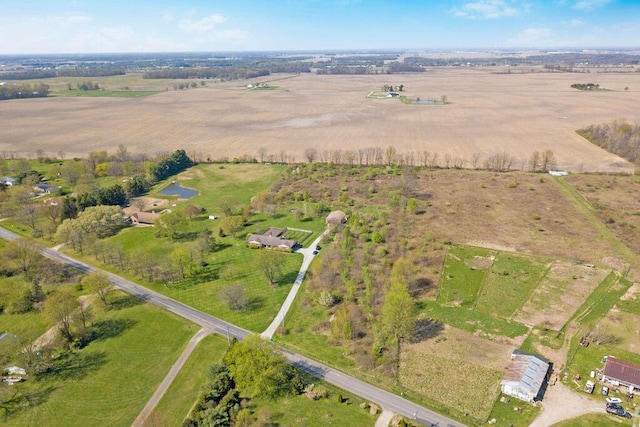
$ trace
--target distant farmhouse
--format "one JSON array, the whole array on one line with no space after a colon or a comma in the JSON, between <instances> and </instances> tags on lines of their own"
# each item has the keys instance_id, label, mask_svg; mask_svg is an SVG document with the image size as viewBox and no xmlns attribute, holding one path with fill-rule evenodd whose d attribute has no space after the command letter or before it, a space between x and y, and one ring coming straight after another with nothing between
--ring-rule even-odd
<instances>
[{"instance_id":1,"label":"distant farmhouse","mask_svg":"<svg viewBox=\"0 0 640 427\"><path fill-rule=\"evenodd\" d=\"M602 381L610 383L613 386L624 386L629 387L629 392L633 392L635 390L640 390L640 366L629 362L623 361L609 355L606 360L604 369L602 373Z\"/></svg>"},{"instance_id":2,"label":"distant farmhouse","mask_svg":"<svg viewBox=\"0 0 640 427\"><path fill-rule=\"evenodd\" d=\"M512 362L505 374L504 378L501 383L501 389L502 393L516 398L520 400L532 403L536 401L542 400L551 364L548 360L516 349L511 356Z\"/></svg>"},{"instance_id":3,"label":"distant farmhouse","mask_svg":"<svg viewBox=\"0 0 640 427\"><path fill-rule=\"evenodd\" d=\"M284 228L270 228L262 234L252 234L248 237L247 246L255 248L268 248L280 250L288 252L292 252L299 243L297 241L281 238L287 230Z\"/></svg>"}]
</instances>

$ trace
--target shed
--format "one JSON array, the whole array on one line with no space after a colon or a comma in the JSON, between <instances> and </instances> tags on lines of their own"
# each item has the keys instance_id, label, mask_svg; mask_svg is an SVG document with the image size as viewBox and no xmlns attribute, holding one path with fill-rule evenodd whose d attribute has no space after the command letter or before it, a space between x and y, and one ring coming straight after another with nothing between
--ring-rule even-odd
<instances>
[{"instance_id":1,"label":"shed","mask_svg":"<svg viewBox=\"0 0 640 427\"><path fill-rule=\"evenodd\" d=\"M347 216L343 211L337 210L335 211L330 212L326 219L326 223L335 225L345 223L347 219Z\"/></svg>"},{"instance_id":2,"label":"shed","mask_svg":"<svg viewBox=\"0 0 640 427\"><path fill-rule=\"evenodd\" d=\"M527 402L533 402L541 400L543 395L550 368L550 363L547 359L515 349L512 353L512 362L505 374L504 378L501 383L501 391L505 394Z\"/></svg>"},{"instance_id":3,"label":"shed","mask_svg":"<svg viewBox=\"0 0 640 427\"><path fill-rule=\"evenodd\" d=\"M626 361L621 360L608 355L602 375L602 381L611 383L614 385L621 385L630 387L637 390L640 390L640 366Z\"/></svg>"},{"instance_id":4,"label":"shed","mask_svg":"<svg viewBox=\"0 0 640 427\"><path fill-rule=\"evenodd\" d=\"M18 184L18 180L15 178L7 176L3 176L5 177L0 178L0 184L8 186L13 186Z\"/></svg>"}]
</instances>

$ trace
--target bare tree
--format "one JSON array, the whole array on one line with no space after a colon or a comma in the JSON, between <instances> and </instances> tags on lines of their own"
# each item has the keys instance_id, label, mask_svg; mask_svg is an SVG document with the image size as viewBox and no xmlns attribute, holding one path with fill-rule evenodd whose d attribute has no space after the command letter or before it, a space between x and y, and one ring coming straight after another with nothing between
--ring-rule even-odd
<instances>
[{"instance_id":1,"label":"bare tree","mask_svg":"<svg viewBox=\"0 0 640 427\"><path fill-rule=\"evenodd\" d=\"M540 163L540 167L543 172L547 172L555 168L557 162L554 154L552 150L548 149L543 151L541 157Z\"/></svg>"},{"instance_id":2,"label":"bare tree","mask_svg":"<svg viewBox=\"0 0 640 427\"><path fill-rule=\"evenodd\" d=\"M228 306L231 310L236 311L244 310L249 308L250 304L250 299L246 290L245 287L240 284L234 284L229 286L225 287L220 290L219 295L220 300Z\"/></svg>"},{"instance_id":3,"label":"bare tree","mask_svg":"<svg viewBox=\"0 0 640 427\"><path fill-rule=\"evenodd\" d=\"M258 155L259 157L260 163L264 163L266 158L267 158L267 149L264 147L260 147L258 151Z\"/></svg>"},{"instance_id":4,"label":"bare tree","mask_svg":"<svg viewBox=\"0 0 640 427\"><path fill-rule=\"evenodd\" d=\"M478 169L479 167L481 157L481 153L479 152L474 152L471 157L471 164L473 168L474 169Z\"/></svg>"},{"instance_id":5,"label":"bare tree","mask_svg":"<svg viewBox=\"0 0 640 427\"><path fill-rule=\"evenodd\" d=\"M307 148L304 153L305 155L306 160L307 158L308 163L313 163L317 156L317 150L314 148Z\"/></svg>"},{"instance_id":6,"label":"bare tree","mask_svg":"<svg viewBox=\"0 0 640 427\"><path fill-rule=\"evenodd\" d=\"M530 170L530 171L534 172L538 171L539 167L540 167L541 157L539 152L538 151L534 151L531 155L529 159L528 166Z\"/></svg>"}]
</instances>

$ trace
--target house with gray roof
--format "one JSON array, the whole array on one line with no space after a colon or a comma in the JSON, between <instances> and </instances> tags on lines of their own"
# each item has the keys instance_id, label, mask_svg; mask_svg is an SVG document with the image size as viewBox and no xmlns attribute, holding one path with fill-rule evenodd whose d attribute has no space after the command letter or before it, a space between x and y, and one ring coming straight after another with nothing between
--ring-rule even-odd
<instances>
[{"instance_id":1,"label":"house with gray roof","mask_svg":"<svg viewBox=\"0 0 640 427\"><path fill-rule=\"evenodd\" d=\"M292 252L298 244L296 240L285 239L281 237L287 229L270 228L262 234L251 234L248 238L246 246L258 248L269 248Z\"/></svg>"},{"instance_id":2,"label":"house with gray roof","mask_svg":"<svg viewBox=\"0 0 640 427\"><path fill-rule=\"evenodd\" d=\"M504 378L501 383L501 389L502 393L516 398L520 400L532 403L536 401L542 400L551 365L548 360L538 356L515 349L511 357L512 361L505 374Z\"/></svg>"}]
</instances>

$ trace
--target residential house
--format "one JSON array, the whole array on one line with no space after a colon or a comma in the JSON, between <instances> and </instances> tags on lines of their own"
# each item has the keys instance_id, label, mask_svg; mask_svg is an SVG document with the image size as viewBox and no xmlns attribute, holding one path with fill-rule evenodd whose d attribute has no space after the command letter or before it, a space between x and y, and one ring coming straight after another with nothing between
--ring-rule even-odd
<instances>
[{"instance_id":1,"label":"residential house","mask_svg":"<svg viewBox=\"0 0 640 427\"><path fill-rule=\"evenodd\" d=\"M633 364L633 363L621 360L611 356L608 356L606 360L604 369L602 373L602 382L608 382L614 386L625 386L629 387L629 391L640 390L640 365Z\"/></svg>"},{"instance_id":2,"label":"residential house","mask_svg":"<svg viewBox=\"0 0 640 427\"><path fill-rule=\"evenodd\" d=\"M284 239L281 236L285 233L286 229L270 228L262 234L252 234L248 237L247 244L249 247L262 248L270 248L284 251L291 252L298 246L298 242L294 240Z\"/></svg>"},{"instance_id":3,"label":"residential house","mask_svg":"<svg viewBox=\"0 0 640 427\"><path fill-rule=\"evenodd\" d=\"M56 193L60 191L59 187L49 185L45 183L39 183L35 185L34 184L33 189L36 194L49 194Z\"/></svg>"},{"instance_id":4,"label":"residential house","mask_svg":"<svg viewBox=\"0 0 640 427\"><path fill-rule=\"evenodd\" d=\"M143 211L134 213L130 216L131 222L135 225L153 225L155 221L160 215L159 213L151 212L141 212Z\"/></svg>"},{"instance_id":5,"label":"residential house","mask_svg":"<svg viewBox=\"0 0 640 427\"><path fill-rule=\"evenodd\" d=\"M502 393L516 398L520 400L532 403L536 401L542 400L551 365L548 360L516 349L512 353L511 357L512 361L505 374L504 378L501 383L501 389Z\"/></svg>"}]
</instances>

